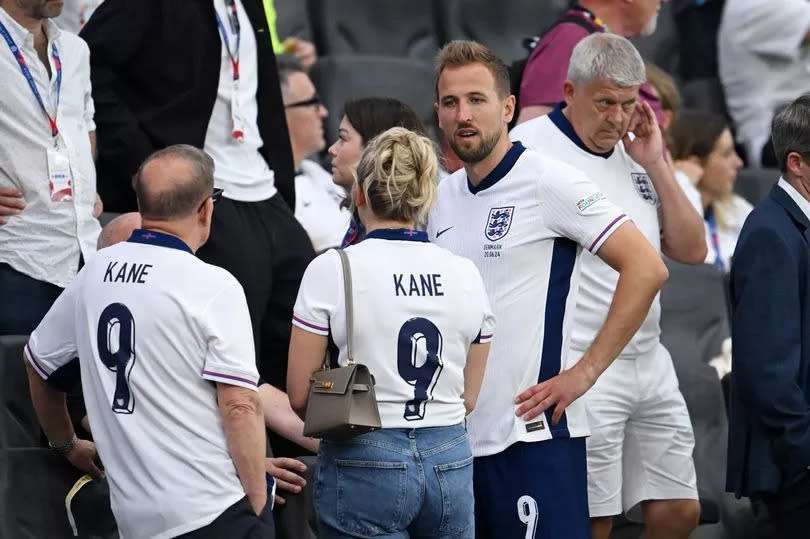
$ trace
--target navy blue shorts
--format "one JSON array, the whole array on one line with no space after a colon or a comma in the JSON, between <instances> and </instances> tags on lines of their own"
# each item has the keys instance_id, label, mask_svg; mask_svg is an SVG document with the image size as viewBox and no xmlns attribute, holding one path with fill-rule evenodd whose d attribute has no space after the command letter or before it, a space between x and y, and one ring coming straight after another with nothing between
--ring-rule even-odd
<instances>
[{"instance_id":1,"label":"navy blue shorts","mask_svg":"<svg viewBox=\"0 0 810 539\"><path fill-rule=\"evenodd\" d=\"M590 529L587 492L587 470L585 438L560 438L539 442L517 442L499 454L474 458L474 485L476 524L476 538L481 539L515 538L538 539L590 539Z\"/></svg>"}]
</instances>

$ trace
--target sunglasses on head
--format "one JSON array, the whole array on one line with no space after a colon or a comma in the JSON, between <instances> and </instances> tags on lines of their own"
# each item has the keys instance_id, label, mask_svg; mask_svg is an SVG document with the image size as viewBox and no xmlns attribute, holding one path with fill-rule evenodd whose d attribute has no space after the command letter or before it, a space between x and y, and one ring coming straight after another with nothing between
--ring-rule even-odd
<instances>
[{"instance_id":1,"label":"sunglasses on head","mask_svg":"<svg viewBox=\"0 0 810 539\"><path fill-rule=\"evenodd\" d=\"M317 92L312 98L305 100L291 103L284 106L284 108L309 107L312 106L319 106L322 102Z\"/></svg>"}]
</instances>

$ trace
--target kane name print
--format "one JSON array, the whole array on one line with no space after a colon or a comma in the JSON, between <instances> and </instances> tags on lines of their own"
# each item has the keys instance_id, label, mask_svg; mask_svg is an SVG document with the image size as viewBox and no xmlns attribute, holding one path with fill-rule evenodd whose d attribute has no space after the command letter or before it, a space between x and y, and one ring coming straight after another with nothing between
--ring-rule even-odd
<instances>
[{"instance_id":1,"label":"kane name print","mask_svg":"<svg viewBox=\"0 0 810 539\"><path fill-rule=\"evenodd\" d=\"M145 279L149 274L148 270L154 266L151 264L141 264L129 262L110 261L104 275L103 282L126 283L143 284L147 283Z\"/></svg>"},{"instance_id":2,"label":"kane name print","mask_svg":"<svg viewBox=\"0 0 810 539\"><path fill-rule=\"evenodd\" d=\"M442 291L441 274L393 274L394 287L396 296L444 296L444 292Z\"/></svg>"}]
</instances>

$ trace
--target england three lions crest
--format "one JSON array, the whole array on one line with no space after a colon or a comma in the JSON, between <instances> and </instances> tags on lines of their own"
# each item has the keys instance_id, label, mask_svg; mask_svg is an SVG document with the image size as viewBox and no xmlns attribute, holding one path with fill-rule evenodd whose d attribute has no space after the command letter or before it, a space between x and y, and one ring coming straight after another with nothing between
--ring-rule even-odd
<instances>
[{"instance_id":1,"label":"england three lions crest","mask_svg":"<svg viewBox=\"0 0 810 539\"><path fill-rule=\"evenodd\" d=\"M485 235L488 240L495 241L502 239L508 232L511 226L512 220L514 214L515 206L505 207L492 208L489 213L488 221L485 230Z\"/></svg>"},{"instance_id":2,"label":"england three lions crest","mask_svg":"<svg viewBox=\"0 0 810 539\"><path fill-rule=\"evenodd\" d=\"M633 185L637 192L644 200L653 205L658 205L658 197L653 185L648 175L643 173L631 173L631 177Z\"/></svg>"}]
</instances>

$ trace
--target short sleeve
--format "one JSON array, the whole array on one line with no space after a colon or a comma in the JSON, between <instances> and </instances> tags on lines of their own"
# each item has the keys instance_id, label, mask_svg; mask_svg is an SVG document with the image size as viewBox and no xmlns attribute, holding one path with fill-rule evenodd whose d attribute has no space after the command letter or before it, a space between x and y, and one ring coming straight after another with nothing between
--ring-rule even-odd
<instances>
[{"instance_id":1,"label":"short sleeve","mask_svg":"<svg viewBox=\"0 0 810 539\"><path fill-rule=\"evenodd\" d=\"M241 286L232 276L228 275L227 284L208 304L200 314L200 318L207 346L202 374L202 378L215 382L238 386L253 390L257 389L259 377L257 370L253 335L251 322L245 295Z\"/></svg>"},{"instance_id":2,"label":"short sleeve","mask_svg":"<svg viewBox=\"0 0 810 539\"><path fill-rule=\"evenodd\" d=\"M480 299L480 304L483 306L480 326L477 334L471 343L476 344L483 344L491 342L494 338L496 321L481 275L476 266L471 261L467 260L469 266L473 276L473 284L475 293L477 293Z\"/></svg>"},{"instance_id":3,"label":"short sleeve","mask_svg":"<svg viewBox=\"0 0 810 539\"><path fill-rule=\"evenodd\" d=\"M563 100L563 84L567 77L569 60L575 45L588 35L585 30L573 23L562 23L545 37L541 41L530 56L526 64L521 81L519 101L521 107L542 105L547 106L553 106Z\"/></svg>"},{"instance_id":4,"label":"short sleeve","mask_svg":"<svg viewBox=\"0 0 810 539\"><path fill-rule=\"evenodd\" d=\"M563 163L549 161L543 172L538 194L543 217L548 228L560 236L574 240L594 255L603 244L628 218L623 211L612 203L608 199L590 179L580 171Z\"/></svg>"},{"instance_id":5,"label":"short sleeve","mask_svg":"<svg viewBox=\"0 0 810 539\"><path fill-rule=\"evenodd\" d=\"M686 173L680 170L675 170L674 176L679 186L698 214L702 216L704 211L702 205L701 195Z\"/></svg>"},{"instance_id":6,"label":"short sleeve","mask_svg":"<svg viewBox=\"0 0 810 539\"><path fill-rule=\"evenodd\" d=\"M39 325L34 331L25 347L24 352L25 357L39 375L46 380L59 369L67 364L79 355L75 335L75 322L76 300L81 280L77 277L63 292L54 303Z\"/></svg>"},{"instance_id":7,"label":"short sleeve","mask_svg":"<svg viewBox=\"0 0 810 539\"><path fill-rule=\"evenodd\" d=\"M343 297L342 270L339 255L334 249L322 254L313 260L304 273L293 312L293 324L303 330L320 335L325 336L329 335L330 321Z\"/></svg>"}]
</instances>

